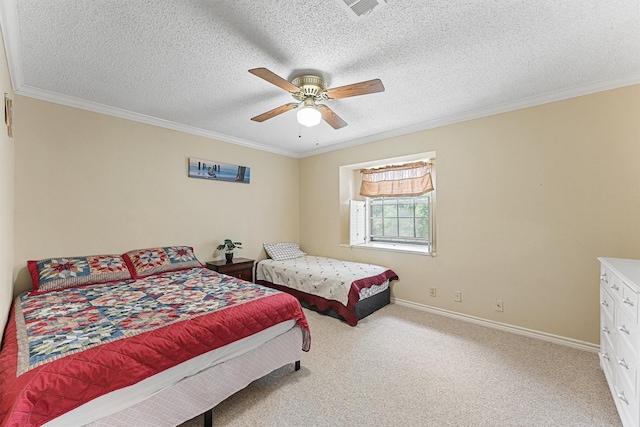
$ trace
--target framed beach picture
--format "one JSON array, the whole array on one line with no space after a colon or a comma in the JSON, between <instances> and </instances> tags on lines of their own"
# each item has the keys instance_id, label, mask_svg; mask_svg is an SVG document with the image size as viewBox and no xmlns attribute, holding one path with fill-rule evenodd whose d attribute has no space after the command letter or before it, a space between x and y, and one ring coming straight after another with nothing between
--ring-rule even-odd
<instances>
[{"instance_id":1,"label":"framed beach picture","mask_svg":"<svg viewBox=\"0 0 640 427\"><path fill-rule=\"evenodd\" d=\"M189 163L188 176L194 178L221 181L244 183L249 184L250 182L250 167L228 164L210 160L206 160L195 158L189 158Z\"/></svg>"}]
</instances>

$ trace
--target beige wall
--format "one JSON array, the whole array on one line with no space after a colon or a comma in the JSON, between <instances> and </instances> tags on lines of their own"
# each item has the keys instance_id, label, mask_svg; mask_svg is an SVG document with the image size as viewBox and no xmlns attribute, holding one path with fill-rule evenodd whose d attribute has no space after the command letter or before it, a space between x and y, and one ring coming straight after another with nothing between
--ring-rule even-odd
<instances>
[{"instance_id":1,"label":"beige wall","mask_svg":"<svg viewBox=\"0 0 640 427\"><path fill-rule=\"evenodd\" d=\"M8 137L6 125L0 126L0 342L4 331L12 298L13 282L14 236L14 150L13 139ZM0 58L0 84L2 88L1 93L3 101L5 92L10 98L14 98L6 58L4 51ZM2 45L4 50L4 39Z\"/></svg>"},{"instance_id":2,"label":"beige wall","mask_svg":"<svg viewBox=\"0 0 640 427\"><path fill-rule=\"evenodd\" d=\"M394 298L592 343L599 343L598 256L640 258L640 85L624 88L479 119L301 159L300 164L300 224L302 249L314 254L382 264L395 270L401 279L392 286ZM433 257L340 247L341 217L338 170L340 166L434 150L437 154L437 256ZM494 299L504 300L504 313L493 311ZM453 290L462 290L462 303L453 302ZM437 298L428 297L428 289L437 286Z\"/></svg>"},{"instance_id":3,"label":"beige wall","mask_svg":"<svg viewBox=\"0 0 640 427\"><path fill-rule=\"evenodd\" d=\"M298 159L287 157L108 116L19 96L15 104L16 115L15 178L15 293L31 287L26 265L27 260L56 256L119 253L138 248L183 244L193 246L200 261L212 260L215 247L226 238L244 242L244 247L235 256L263 258L262 242L285 240L297 241L299 237ZM251 167L251 184L208 181L187 177L187 164L189 156Z\"/></svg>"}]
</instances>

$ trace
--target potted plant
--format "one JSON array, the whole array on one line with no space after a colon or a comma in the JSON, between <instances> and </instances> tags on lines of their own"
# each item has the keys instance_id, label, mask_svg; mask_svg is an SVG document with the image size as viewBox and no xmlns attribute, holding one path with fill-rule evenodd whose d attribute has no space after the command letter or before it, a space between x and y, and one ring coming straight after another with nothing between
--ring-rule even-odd
<instances>
[{"instance_id":1,"label":"potted plant","mask_svg":"<svg viewBox=\"0 0 640 427\"><path fill-rule=\"evenodd\" d=\"M224 250L225 252L225 257L227 261L227 262L231 262L233 258L235 248L236 249L242 249L241 247L242 243L240 242L235 242L230 239L225 239L223 243L217 246L218 251L219 250Z\"/></svg>"}]
</instances>

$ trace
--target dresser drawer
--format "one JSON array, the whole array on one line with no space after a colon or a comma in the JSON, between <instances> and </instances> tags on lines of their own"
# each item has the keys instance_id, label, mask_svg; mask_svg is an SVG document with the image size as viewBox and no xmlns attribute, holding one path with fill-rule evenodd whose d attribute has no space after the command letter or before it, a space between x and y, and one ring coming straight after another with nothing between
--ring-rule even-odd
<instances>
[{"instance_id":1,"label":"dresser drawer","mask_svg":"<svg viewBox=\"0 0 640 427\"><path fill-rule=\"evenodd\" d=\"M607 289L609 287L601 286L600 289L600 298L601 312L601 316L606 316L610 319L610 323L613 324L614 306L615 304L613 299Z\"/></svg>"},{"instance_id":2,"label":"dresser drawer","mask_svg":"<svg viewBox=\"0 0 640 427\"><path fill-rule=\"evenodd\" d=\"M630 349L636 354L638 354L639 341L640 337L640 331L637 322L631 319L621 307L618 304L615 308L614 327L612 334L616 334L611 340L616 343L621 340L625 341Z\"/></svg>"},{"instance_id":3,"label":"dresser drawer","mask_svg":"<svg viewBox=\"0 0 640 427\"><path fill-rule=\"evenodd\" d=\"M614 382L614 375L616 371L616 361L615 357L614 348L609 336L601 332L600 341L600 352L599 352L601 364L606 377L609 382Z\"/></svg>"},{"instance_id":4,"label":"dresser drawer","mask_svg":"<svg viewBox=\"0 0 640 427\"><path fill-rule=\"evenodd\" d=\"M601 308L601 335L606 336L611 342L615 342L615 337L618 333L615 326L614 321L613 315L609 315L607 311L603 308Z\"/></svg>"},{"instance_id":5,"label":"dresser drawer","mask_svg":"<svg viewBox=\"0 0 640 427\"><path fill-rule=\"evenodd\" d=\"M244 280L251 282L253 281L253 273L252 268L247 268L243 269L239 269L224 274L228 274L238 278Z\"/></svg>"},{"instance_id":6,"label":"dresser drawer","mask_svg":"<svg viewBox=\"0 0 640 427\"><path fill-rule=\"evenodd\" d=\"M618 304L622 302L623 295L623 283L621 279L617 276L608 271L607 279L607 283L610 294Z\"/></svg>"},{"instance_id":7,"label":"dresser drawer","mask_svg":"<svg viewBox=\"0 0 640 427\"><path fill-rule=\"evenodd\" d=\"M637 387L637 369L635 352L629 349L625 342L617 342L616 347L615 362L617 366L616 377L617 383L624 381L627 385L626 389L629 390L628 397L636 401L638 392Z\"/></svg>"},{"instance_id":8,"label":"dresser drawer","mask_svg":"<svg viewBox=\"0 0 640 427\"><path fill-rule=\"evenodd\" d=\"M632 392L628 387L626 381L616 381L614 388L615 392L614 399L619 410L619 414L625 427L638 426L639 418L639 406L638 399L634 397Z\"/></svg>"},{"instance_id":9,"label":"dresser drawer","mask_svg":"<svg viewBox=\"0 0 640 427\"><path fill-rule=\"evenodd\" d=\"M601 264L600 281L601 285L607 287L609 286L609 278L611 274L610 270L603 264Z\"/></svg>"},{"instance_id":10,"label":"dresser drawer","mask_svg":"<svg viewBox=\"0 0 640 427\"><path fill-rule=\"evenodd\" d=\"M621 306L623 310L629 317L635 323L637 323L638 315L638 294L631 289L624 281L621 281L622 285L622 302Z\"/></svg>"},{"instance_id":11,"label":"dresser drawer","mask_svg":"<svg viewBox=\"0 0 640 427\"><path fill-rule=\"evenodd\" d=\"M231 261L220 260L218 261L210 261L206 262L206 267L219 273L231 276L248 281L253 282L253 273L254 261L253 259L239 258L235 258Z\"/></svg>"}]
</instances>

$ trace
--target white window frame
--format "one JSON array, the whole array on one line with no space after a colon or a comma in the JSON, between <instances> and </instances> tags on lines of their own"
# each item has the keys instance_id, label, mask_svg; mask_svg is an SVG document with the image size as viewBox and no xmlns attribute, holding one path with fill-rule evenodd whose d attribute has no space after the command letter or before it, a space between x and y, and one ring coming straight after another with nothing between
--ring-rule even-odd
<instances>
[{"instance_id":1,"label":"white window frame","mask_svg":"<svg viewBox=\"0 0 640 427\"><path fill-rule=\"evenodd\" d=\"M355 249L367 249L391 251L433 256L436 256L436 229L435 225L436 211L436 193L437 189L436 178L436 159L435 152L429 152L417 157L389 159L358 165L352 165L353 170L357 166L360 168L379 167L411 161L420 160L427 161L430 165L432 178L434 185L434 190L430 192L430 207L429 212L430 240L429 244L422 244L395 242L388 242L372 241L369 239L370 233L370 225L368 208L369 204L366 200L359 200L353 199L349 200L349 241L348 245L344 244L341 246L349 246Z\"/></svg>"}]
</instances>

